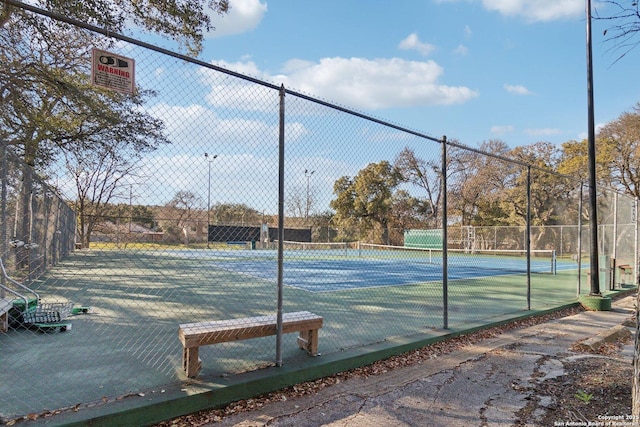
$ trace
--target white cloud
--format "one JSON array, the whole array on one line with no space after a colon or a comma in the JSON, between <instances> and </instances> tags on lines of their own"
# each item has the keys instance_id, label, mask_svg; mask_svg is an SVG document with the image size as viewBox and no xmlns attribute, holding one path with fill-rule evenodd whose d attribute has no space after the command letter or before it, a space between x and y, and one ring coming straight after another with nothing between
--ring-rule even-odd
<instances>
[{"instance_id":1,"label":"white cloud","mask_svg":"<svg viewBox=\"0 0 640 427\"><path fill-rule=\"evenodd\" d=\"M206 98L209 105L216 107L227 107L239 110L252 111L272 111L273 105L264 102L264 99L277 98L277 94L274 90L264 86L255 84L230 76L224 75L212 70L201 68L199 72L201 83L210 88ZM273 81L273 77L267 73L260 70L254 62L250 61L229 62L225 61L213 61L216 66L257 79L269 82Z\"/></svg>"},{"instance_id":2,"label":"white cloud","mask_svg":"<svg viewBox=\"0 0 640 427\"><path fill-rule=\"evenodd\" d=\"M222 140L236 146L274 144L278 139L279 130L277 125L258 120L247 119L235 117L221 118L211 109L203 105L175 106L161 103L155 105L148 110L150 114L162 120L165 124L170 140L177 144L194 147L201 141L215 141ZM308 130L299 122L292 121L286 123L285 130L288 142L294 142L308 134ZM244 130L239 134L238 129ZM204 136L202 130L206 130Z\"/></svg>"},{"instance_id":3,"label":"white cloud","mask_svg":"<svg viewBox=\"0 0 640 427\"><path fill-rule=\"evenodd\" d=\"M504 89L508 92L512 94L519 95L529 95L532 93L527 88L521 85L514 85L504 84Z\"/></svg>"},{"instance_id":4,"label":"white cloud","mask_svg":"<svg viewBox=\"0 0 640 427\"><path fill-rule=\"evenodd\" d=\"M526 129L525 132L527 135L534 136L548 136L560 134L562 133L559 129L549 128L541 128L537 129Z\"/></svg>"},{"instance_id":5,"label":"white cloud","mask_svg":"<svg viewBox=\"0 0 640 427\"><path fill-rule=\"evenodd\" d=\"M492 133L498 135L502 135L513 132L514 131L514 127L510 125L495 125L497 126L492 126L490 130L491 132Z\"/></svg>"},{"instance_id":6,"label":"white cloud","mask_svg":"<svg viewBox=\"0 0 640 427\"><path fill-rule=\"evenodd\" d=\"M426 56L430 54L435 50L435 46L431 44L421 41L416 33L412 33L400 42L398 46L400 49L407 50L414 50L418 51L421 55Z\"/></svg>"},{"instance_id":7,"label":"white cloud","mask_svg":"<svg viewBox=\"0 0 640 427\"><path fill-rule=\"evenodd\" d=\"M273 210L277 203L277 190L275 194L272 189L277 188L278 176L277 159L250 153L240 153L232 154L218 153L216 159L212 161L209 175L209 165L203 151L187 153L163 153L145 157L140 164L138 173L146 178L143 183L134 183L136 203L161 205L166 203L180 191L189 191L199 198L199 208L206 208L209 194L211 204L223 202L247 204L258 210L269 209ZM252 165L251 173L247 173L247 165ZM257 197L257 195L267 195L264 197Z\"/></svg>"},{"instance_id":8,"label":"white cloud","mask_svg":"<svg viewBox=\"0 0 640 427\"><path fill-rule=\"evenodd\" d=\"M595 134L598 135L601 130L606 126L606 123L598 123L596 124L595 125ZM588 138L588 134L585 130L585 132L581 132L578 136L579 141L580 140L584 140Z\"/></svg>"},{"instance_id":9,"label":"white cloud","mask_svg":"<svg viewBox=\"0 0 640 427\"><path fill-rule=\"evenodd\" d=\"M466 0L469 1L481 1L485 9L498 12L506 16L519 16L530 22L559 20L560 19L569 19L584 15L585 5L584 0ZM461 0L435 0L439 3L456 2Z\"/></svg>"},{"instance_id":10,"label":"white cloud","mask_svg":"<svg viewBox=\"0 0 640 427\"><path fill-rule=\"evenodd\" d=\"M465 46L461 44L460 43L453 51L453 53L457 55L464 56L468 55L469 51L469 49Z\"/></svg>"},{"instance_id":11,"label":"white cloud","mask_svg":"<svg viewBox=\"0 0 640 427\"><path fill-rule=\"evenodd\" d=\"M283 83L292 88L298 88L310 94L316 94L326 99L368 110L375 109L424 105L446 105L463 103L478 96L477 92L462 86L448 86L438 82L443 73L443 68L433 61L420 62L403 60L398 58L369 60L364 58L343 58L338 57L323 59L319 62L288 76Z\"/></svg>"},{"instance_id":12,"label":"white cloud","mask_svg":"<svg viewBox=\"0 0 640 427\"><path fill-rule=\"evenodd\" d=\"M518 16L523 17L529 21L549 21L561 19L573 18L579 16L584 13L584 0L482 0L482 4L486 9L498 12L507 16Z\"/></svg>"},{"instance_id":13,"label":"white cloud","mask_svg":"<svg viewBox=\"0 0 640 427\"><path fill-rule=\"evenodd\" d=\"M369 110L397 107L461 104L477 97L479 92L464 86L450 86L440 82L444 69L433 61L409 61L397 58L385 59L347 58L334 57L322 59L318 62L304 61L295 59L287 62L279 75L271 75L258 69L254 62L234 63L219 62L220 66L271 82L278 85L283 84L290 89L354 108ZM262 102L258 104L263 97L256 94L256 90L267 90L254 87L250 90L239 90L237 81L234 81L234 91L223 90L226 83L217 79L217 86L212 88L207 100L214 105L256 110L273 107Z\"/></svg>"},{"instance_id":14,"label":"white cloud","mask_svg":"<svg viewBox=\"0 0 640 427\"><path fill-rule=\"evenodd\" d=\"M286 62L282 69L282 73L294 73L300 70L303 70L309 67L313 66L313 62L305 60L297 59L291 59Z\"/></svg>"},{"instance_id":15,"label":"white cloud","mask_svg":"<svg viewBox=\"0 0 640 427\"><path fill-rule=\"evenodd\" d=\"M219 120L214 112L211 110L199 105L181 106L173 106L162 103L154 105L147 110L153 116L160 119L165 123L170 139L174 141L179 140L189 139L189 134L196 128L201 128L209 123L217 123Z\"/></svg>"},{"instance_id":16,"label":"white cloud","mask_svg":"<svg viewBox=\"0 0 640 427\"><path fill-rule=\"evenodd\" d=\"M259 0L234 0L230 2L231 6L229 13L222 15L210 11L209 13L212 18L212 24L215 29L204 36L208 38L216 38L250 31L257 27L262 20L267 11L267 4Z\"/></svg>"},{"instance_id":17,"label":"white cloud","mask_svg":"<svg viewBox=\"0 0 640 427\"><path fill-rule=\"evenodd\" d=\"M268 74L260 70L254 62L245 57L239 61L235 62L228 62L223 60L219 61L212 61L213 64L222 68L256 78L262 78L260 79L268 78ZM219 75L217 71L211 71L207 69L202 69L198 71L204 76L212 77L211 75L215 76ZM213 73L208 75L207 73Z\"/></svg>"}]
</instances>

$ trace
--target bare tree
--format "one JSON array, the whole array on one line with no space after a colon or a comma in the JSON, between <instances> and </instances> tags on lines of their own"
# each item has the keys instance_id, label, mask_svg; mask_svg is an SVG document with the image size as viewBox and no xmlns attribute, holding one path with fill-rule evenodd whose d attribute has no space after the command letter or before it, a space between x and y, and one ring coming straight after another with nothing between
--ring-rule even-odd
<instances>
[{"instance_id":1,"label":"bare tree","mask_svg":"<svg viewBox=\"0 0 640 427\"><path fill-rule=\"evenodd\" d=\"M91 236L97 225L104 222L110 203L117 199L126 197L124 190L127 179L131 177L136 169L136 163L128 159L137 159L124 151L119 151L115 142L113 147L96 150L84 150L80 149L65 152L66 166L68 172L73 178L77 193L76 209L79 217L77 229L80 240L85 248L90 247Z\"/></svg>"},{"instance_id":2,"label":"bare tree","mask_svg":"<svg viewBox=\"0 0 640 427\"><path fill-rule=\"evenodd\" d=\"M168 231L176 231L182 234L184 243L189 245L190 224L198 212L202 210L203 203L201 198L193 193L188 191L178 191L175 195L167 204L166 207L171 208L175 216L172 220Z\"/></svg>"},{"instance_id":3,"label":"bare tree","mask_svg":"<svg viewBox=\"0 0 640 427\"><path fill-rule=\"evenodd\" d=\"M605 16L597 16L597 19L605 19L613 25L605 31L605 35L609 34L607 40L614 45L612 48L618 55L616 61L621 59L638 46L639 42L638 37L640 34L640 6L638 0L627 1L625 2L612 0L603 2L614 7L614 12ZM633 363L632 396L632 415L634 421L640 419L640 292L637 292L635 318L636 324ZM634 191L637 195L637 187L634 183ZM635 276L638 277L638 271ZM634 152L633 157L636 157Z\"/></svg>"},{"instance_id":4,"label":"bare tree","mask_svg":"<svg viewBox=\"0 0 640 427\"><path fill-rule=\"evenodd\" d=\"M609 172L606 176L609 185L619 189L636 198L640 197L640 158L638 154L640 150L640 104L636 104L633 112L624 112L616 119L606 124L599 133L598 144L598 149L602 153L601 160L605 165L604 169Z\"/></svg>"},{"instance_id":5,"label":"bare tree","mask_svg":"<svg viewBox=\"0 0 640 427\"><path fill-rule=\"evenodd\" d=\"M594 19L608 22L611 25L603 32L607 42L612 45L611 49L617 56L616 61L621 59L638 46L640 42L640 15L639 2L636 0L600 0L602 14L598 10L594 15Z\"/></svg>"},{"instance_id":6,"label":"bare tree","mask_svg":"<svg viewBox=\"0 0 640 427\"><path fill-rule=\"evenodd\" d=\"M285 204L288 214L293 217L303 219L306 226L309 221L309 216L314 210L316 203L316 190L312 187L296 186L288 189L285 200Z\"/></svg>"},{"instance_id":7,"label":"bare tree","mask_svg":"<svg viewBox=\"0 0 640 427\"><path fill-rule=\"evenodd\" d=\"M32 177L34 173L46 175L49 167L61 158L65 160L78 190L78 205L89 210L80 212L81 222L86 221L93 208L98 208L114 196L110 186L122 183L122 174L140 154L169 141L163 136L164 124L139 108L153 93L139 88L132 96L104 90L91 86L87 71L86 57L97 38L64 25L58 25L26 13L15 11L5 18L0 33L1 57L6 71L0 75L0 140L13 147L26 163L21 198L22 212L27 212L32 191ZM89 243L91 226L86 224L80 230L84 245ZM26 239L28 221L23 220L20 239Z\"/></svg>"},{"instance_id":8,"label":"bare tree","mask_svg":"<svg viewBox=\"0 0 640 427\"><path fill-rule=\"evenodd\" d=\"M430 205L429 214L430 226L439 226L438 222L440 216L442 192L443 190L440 159L436 161L426 161L417 157L412 149L406 148L396 157L394 165L400 172L404 181L411 183L423 189L426 194L426 199Z\"/></svg>"},{"instance_id":9,"label":"bare tree","mask_svg":"<svg viewBox=\"0 0 640 427\"><path fill-rule=\"evenodd\" d=\"M504 209L505 190L511 186L514 175L510 164L495 157L480 155L473 151L455 148L451 150L448 159L448 191L450 203L449 208L452 213L460 216L460 220L463 225L504 225L508 223L508 214ZM506 156L509 150L508 146L501 140L491 140L481 143L480 150L501 157Z\"/></svg>"}]
</instances>

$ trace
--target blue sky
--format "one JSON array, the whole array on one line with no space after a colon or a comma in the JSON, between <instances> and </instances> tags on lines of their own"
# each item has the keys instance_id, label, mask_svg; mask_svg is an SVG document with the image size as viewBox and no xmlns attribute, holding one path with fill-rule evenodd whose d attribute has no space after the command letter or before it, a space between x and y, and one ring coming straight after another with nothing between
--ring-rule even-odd
<instances>
[{"instance_id":1,"label":"blue sky","mask_svg":"<svg viewBox=\"0 0 640 427\"><path fill-rule=\"evenodd\" d=\"M231 0L231 13L214 19L216 30L207 34L200 60L301 92L434 137L451 139L475 148L483 142L498 139L513 147L544 141L559 145L565 142L587 138L587 97L585 0L335 0L313 1L291 0ZM156 89L160 95L149 106L150 112L165 122L171 143L144 157L139 180L132 182L136 203L165 204L179 191L192 191L205 203L212 187L211 203L243 203L259 211L275 212L277 206L278 158L277 98L274 91L252 85L246 91L242 82L205 69L155 57L122 43L117 53L136 58L136 81ZM287 118L286 191L289 197L302 194L308 184L314 197L313 212L326 211L333 196L333 183L342 176L354 176L370 162L393 161L405 144L401 137L362 123L357 131L341 128L343 118L290 114ZM640 88L637 84L640 49L617 61L620 52L604 40L605 22L593 20L595 118L597 126L611 121L640 102ZM174 42L150 36L153 44L166 45ZM206 152L219 156L210 165L202 154ZM605 14L604 6L594 2L594 8ZM303 171L314 170L313 178L308 180ZM423 140L406 144L424 147Z\"/></svg>"},{"instance_id":2,"label":"blue sky","mask_svg":"<svg viewBox=\"0 0 640 427\"><path fill-rule=\"evenodd\" d=\"M470 146L492 139L501 139L511 146L529 145L538 141L557 143L585 138L587 128L586 45L585 0L404 0L396 2L377 0L327 0L320 2L292 0L231 0L231 13L215 20L216 30L208 35L201 59L331 101L433 136L446 135ZM603 31L607 23L593 20L594 85L596 124L604 124L632 108L640 99L640 89L635 83L634 71L638 69L640 53L633 52L618 62L612 44L604 41ZM594 10L607 11L594 2Z\"/></svg>"}]
</instances>

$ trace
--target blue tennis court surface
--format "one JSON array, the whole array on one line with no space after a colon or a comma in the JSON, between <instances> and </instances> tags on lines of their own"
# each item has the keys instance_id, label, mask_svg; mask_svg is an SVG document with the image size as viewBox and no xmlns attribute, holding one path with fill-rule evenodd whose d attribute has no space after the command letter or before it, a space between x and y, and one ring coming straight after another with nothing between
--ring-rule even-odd
<instances>
[{"instance_id":1,"label":"blue tennis court surface","mask_svg":"<svg viewBox=\"0 0 640 427\"><path fill-rule=\"evenodd\" d=\"M443 272L441 263L427 262L423 259L415 258L402 258L384 259L376 254L371 257L337 255L330 257L292 251L285 251L283 262L283 285L299 288L312 292L322 292L373 287L409 285L428 282L442 282ZM211 267L265 280L277 282L277 262L274 251L252 250L254 251L223 251L201 255L213 258L210 262ZM451 258L449 262L448 275L449 280L456 280L511 275L526 273L526 259L498 259L490 257L479 257L467 256L462 259ZM546 259L542 260L532 259L530 268L533 273L552 273L551 260ZM576 262L564 261L555 263L556 270L577 269Z\"/></svg>"}]
</instances>

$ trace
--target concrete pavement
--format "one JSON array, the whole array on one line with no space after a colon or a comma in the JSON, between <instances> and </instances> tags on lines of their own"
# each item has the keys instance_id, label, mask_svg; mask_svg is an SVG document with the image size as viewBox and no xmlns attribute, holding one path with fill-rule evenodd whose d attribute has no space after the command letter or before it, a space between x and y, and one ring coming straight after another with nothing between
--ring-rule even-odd
<instances>
[{"instance_id":1,"label":"concrete pavement","mask_svg":"<svg viewBox=\"0 0 640 427\"><path fill-rule=\"evenodd\" d=\"M530 383L564 375L563 360L575 354L570 348L577 343L596 347L610 338L634 331L632 327L620 326L634 314L635 295L615 300L609 312L585 312L518 330L513 330L442 356L414 365L393 370L377 376L351 378L322 390L316 394L269 404L259 410L235 414L209 426L235 426L240 427L269 426L273 427L296 426L364 427L377 426L509 426L519 422L534 426L540 425L549 397L538 397L536 407L527 420L519 420L517 413L533 399ZM631 361L633 352L633 342L623 349L622 354Z\"/></svg>"}]
</instances>

